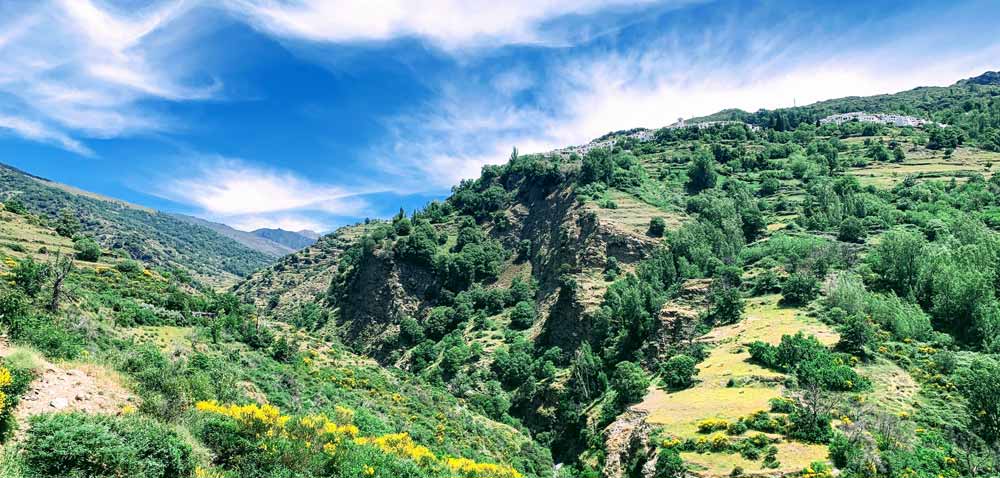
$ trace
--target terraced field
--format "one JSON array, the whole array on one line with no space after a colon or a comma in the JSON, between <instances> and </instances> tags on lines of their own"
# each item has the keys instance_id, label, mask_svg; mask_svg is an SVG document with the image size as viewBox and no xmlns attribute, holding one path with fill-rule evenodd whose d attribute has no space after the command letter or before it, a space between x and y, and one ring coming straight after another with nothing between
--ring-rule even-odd
<instances>
[{"instance_id":1,"label":"terraced field","mask_svg":"<svg viewBox=\"0 0 1000 478\"><path fill-rule=\"evenodd\" d=\"M613 208L602 207L598 204L588 203L584 209L596 212L602 223L610 224L615 229L625 233L640 236L646 236L652 218L659 217L664 219L668 230L678 228L684 220L684 215L676 212L669 212L645 202L630 194L612 189L607 192L606 199L611 201L617 206Z\"/></svg>"},{"instance_id":2,"label":"terraced field","mask_svg":"<svg viewBox=\"0 0 1000 478\"><path fill-rule=\"evenodd\" d=\"M891 187L903 180L908 176L916 176L922 179L946 179L954 178L962 180L972 174L981 174L987 178L992 177L992 172L1000 162L1000 153L984 151L972 148L957 148L949 159L940 151L932 151L921 148L907 151L907 159L901 163L883 163L861 168L852 168L848 173L856 176L864 184L870 184L882 187Z\"/></svg>"},{"instance_id":3,"label":"terraced field","mask_svg":"<svg viewBox=\"0 0 1000 478\"><path fill-rule=\"evenodd\" d=\"M782 396L783 375L748 362L750 356L745 345L758 340L777 345L783 335L799 332L815 335L823 344L832 345L839 339L839 335L828 326L803 315L799 309L778 306L778 295L770 295L748 300L745 319L735 324L719 327L698 339L713 347L705 361L699 364L698 383L693 387L675 392L668 392L653 386L644 401L633 407L648 412L647 423L663 428L665 434L682 439L701 436L697 430L697 423L710 417L734 421L757 411L769 409L769 400ZM780 468L764 470L760 461L749 461L734 453L685 453L681 456L703 476L726 476L738 465L748 474L767 472L773 474L798 472L812 462L827 460L826 446L785 441L778 444Z\"/></svg>"}]
</instances>

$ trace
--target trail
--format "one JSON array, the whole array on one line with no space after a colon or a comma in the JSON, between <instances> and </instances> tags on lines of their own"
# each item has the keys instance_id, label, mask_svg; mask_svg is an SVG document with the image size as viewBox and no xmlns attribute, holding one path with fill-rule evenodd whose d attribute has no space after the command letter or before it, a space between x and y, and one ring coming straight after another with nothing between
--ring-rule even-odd
<instances>
[{"instance_id":1,"label":"trail","mask_svg":"<svg viewBox=\"0 0 1000 478\"><path fill-rule=\"evenodd\" d=\"M116 376L101 366L85 363L72 363L54 364L39 357L38 370L41 374L33 380L25 394L21 397L14 415L18 424L19 435L27 428L28 419L32 416L40 413L77 411L86 413L119 414L127 404L137 405L138 401L136 396L124 388ZM14 352L5 337L0 336L0 357L5 357Z\"/></svg>"}]
</instances>

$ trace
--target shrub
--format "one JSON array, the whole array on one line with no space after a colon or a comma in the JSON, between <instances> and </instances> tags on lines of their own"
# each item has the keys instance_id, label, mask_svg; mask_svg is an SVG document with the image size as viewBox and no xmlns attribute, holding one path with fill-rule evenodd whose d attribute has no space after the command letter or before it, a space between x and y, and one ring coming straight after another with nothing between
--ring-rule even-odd
<instances>
[{"instance_id":1,"label":"shrub","mask_svg":"<svg viewBox=\"0 0 1000 478\"><path fill-rule=\"evenodd\" d=\"M517 329L524 329L528 328L533 324L536 317L536 313L534 303L527 301L521 301L516 304L510 314L511 326Z\"/></svg>"},{"instance_id":2,"label":"shrub","mask_svg":"<svg viewBox=\"0 0 1000 478\"><path fill-rule=\"evenodd\" d=\"M101 257L101 251L100 247L94 239L90 237L84 237L74 241L74 248L76 251L76 258L83 261L96 262Z\"/></svg>"},{"instance_id":3,"label":"shrub","mask_svg":"<svg viewBox=\"0 0 1000 478\"><path fill-rule=\"evenodd\" d=\"M24 465L30 476L77 476L100 477L137 476L148 477L172 477L192 475L195 467L191 447L182 441L176 433L151 419L130 415L122 417L76 413L38 414L32 417L27 437L23 444Z\"/></svg>"},{"instance_id":4,"label":"shrub","mask_svg":"<svg viewBox=\"0 0 1000 478\"><path fill-rule=\"evenodd\" d=\"M788 436L800 440L815 443L827 443L833 435L833 431L830 425L831 417L827 414L815 414L801 408L797 407L789 416L790 425L788 431Z\"/></svg>"},{"instance_id":5,"label":"shrub","mask_svg":"<svg viewBox=\"0 0 1000 478\"><path fill-rule=\"evenodd\" d=\"M697 424L698 433L709 433L721 430L726 430L730 426L730 422L724 419L716 418L701 419Z\"/></svg>"},{"instance_id":6,"label":"shrub","mask_svg":"<svg viewBox=\"0 0 1000 478\"><path fill-rule=\"evenodd\" d=\"M687 468L678 451L672 448L661 448L658 455L653 477L656 478L681 478L687 476Z\"/></svg>"},{"instance_id":7,"label":"shrub","mask_svg":"<svg viewBox=\"0 0 1000 478\"><path fill-rule=\"evenodd\" d=\"M692 385L694 376L698 374L697 362L694 358L684 354L680 354L672 357L662 364L660 370L664 382L670 389L681 389L686 388Z\"/></svg>"},{"instance_id":8,"label":"shrub","mask_svg":"<svg viewBox=\"0 0 1000 478\"><path fill-rule=\"evenodd\" d=\"M846 242L858 243L863 242L863 238L865 233L863 223L853 216L849 216L841 222L838 233L838 240Z\"/></svg>"},{"instance_id":9,"label":"shrub","mask_svg":"<svg viewBox=\"0 0 1000 478\"><path fill-rule=\"evenodd\" d=\"M653 237L661 237L664 235L666 228L666 224L665 220L661 217L655 217L650 220L648 231L648 234Z\"/></svg>"},{"instance_id":10,"label":"shrub","mask_svg":"<svg viewBox=\"0 0 1000 478\"><path fill-rule=\"evenodd\" d=\"M20 289L30 298L34 298L40 293L45 282L48 278L49 273L49 269L46 264L38 262L29 256L17 262L11 271L11 277L14 285Z\"/></svg>"},{"instance_id":11,"label":"shrub","mask_svg":"<svg viewBox=\"0 0 1000 478\"><path fill-rule=\"evenodd\" d=\"M649 386L649 379L646 374L639 365L626 361L617 363L612 379L612 385L618 393L618 399L621 404L629 404L639 402L645 395Z\"/></svg>"},{"instance_id":12,"label":"shrub","mask_svg":"<svg viewBox=\"0 0 1000 478\"><path fill-rule=\"evenodd\" d=\"M31 370L16 367L7 359L0 359L0 444L13 428L13 413L17 406L20 396L27 391L29 385L34 376Z\"/></svg>"},{"instance_id":13,"label":"shrub","mask_svg":"<svg viewBox=\"0 0 1000 478\"><path fill-rule=\"evenodd\" d=\"M130 259L126 259L116 264L115 268L119 271L126 274L137 274L142 273L143 267L141 263L135 260Z\"/></svg>"},{"instance_id":14,"label":"shrub","mask_svg":"<svg viewBox=\"0 0 1000 478\"><path fill-rule=\"evenodd\" d=\"M803 305L813 300L818 295L819 289L819 281L812 274L800 272L792 273L782 284L782 296L781 303L791 305Z\"/></svg>"}]
</instances>

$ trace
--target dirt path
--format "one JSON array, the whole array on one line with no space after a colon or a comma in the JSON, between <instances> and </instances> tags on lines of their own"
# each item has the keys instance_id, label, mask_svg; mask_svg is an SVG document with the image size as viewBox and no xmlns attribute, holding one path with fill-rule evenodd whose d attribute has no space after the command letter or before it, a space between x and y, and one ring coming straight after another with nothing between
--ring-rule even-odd
<instances>
[{"instance_id":1,"label":"dirt path","mask_svg":"<svg viewBox=\"0 0 1000 478\"><path fill-rule=\"evenodd\" d=\"M83 363L54 364L39 358L39 375L31 384L27 392L22 396L14 413L21 430L25 429L29 417L36 414L63 411L78 411L90 413L119 414L126 405L138 405L137 397L121 386L120 381L116 375L98 365ZM6 357L15 350L7 344L6 337L0 337L0 356Z\"/></svg>"}]
</instances>

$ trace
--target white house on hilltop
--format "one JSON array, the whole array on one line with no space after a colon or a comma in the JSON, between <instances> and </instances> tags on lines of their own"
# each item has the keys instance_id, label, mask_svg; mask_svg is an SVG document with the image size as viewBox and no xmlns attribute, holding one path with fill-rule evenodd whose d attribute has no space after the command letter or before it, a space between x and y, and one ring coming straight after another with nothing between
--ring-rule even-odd
<instances>
[{"instance_id":1,"label":"white house on hilltop","mask_svg":"<svg viewBox=\"0 0 1000 478\"><path fill-rule=\"evenodd\" d=\"M854 112L831 115L820 120L820 124L835 124L840 125L847 122L854 121L885 124L902 127L906 126L915 127L922 127L929 124L935 124L931 121L911 116L892 114ZM942 124L937 124L940 126L946 126Z\"/></svg>"}]
</instances>

